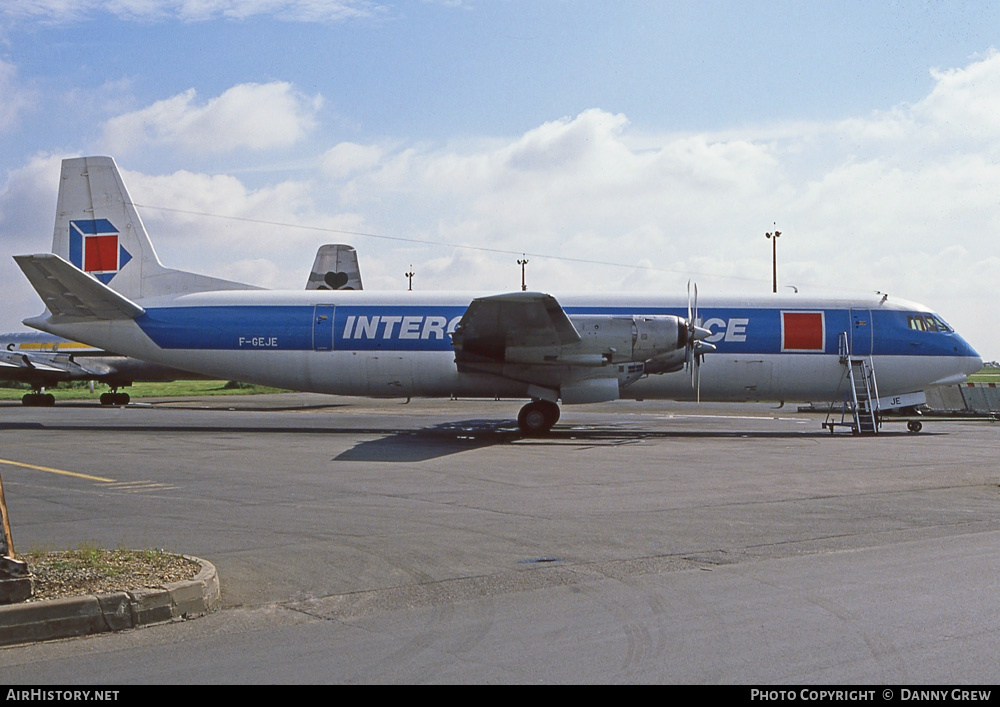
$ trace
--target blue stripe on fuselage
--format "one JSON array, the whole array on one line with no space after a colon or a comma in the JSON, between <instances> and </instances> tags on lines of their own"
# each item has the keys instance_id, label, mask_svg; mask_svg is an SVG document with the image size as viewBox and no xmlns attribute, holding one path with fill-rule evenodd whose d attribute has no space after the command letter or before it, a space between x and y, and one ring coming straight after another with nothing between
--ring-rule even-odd
<instances>
[{"instance_id":1,"label":"blue stripe on fuselage","mask_svg":"<svg viewBox=\"0 0 1000 707\"><path fill-rule=\"evenodd\" d=\"M311 350L313 346L312 336L314 307L310 306L200 306L151 308L135 320L141 330L160 347L166 349L202 349L225 350L256 349L289 350Z\"/></svg>"},{"instance_id":2,"label":"blue stripe on fuselage","mask_svg":"<svg viewBox=\"0 0 1000 707\"><path fill-rule=\"evenodd\" d=\"M161 349L266 350L313 350L316 311L313 305L227 305L215 306L149 308L135 322ZM334 312L333 350L382 351L451 351L450 335L467 306L336 305ZM713 333L710 340L720 353L753 354L776 354L781 352L781 312L794 309L728 308L701 308L699 318ZM954 332L927 332L908 329L906 311L872 310L868 324L874 333L874 355L976 355L969 345ZM850 330L853 323L848 309L805 309L801 311L824 313L824 349L821 353L837 353L839 333ZM683 308L635 307L566 307L568 315L629 315L638 314L687 316ZM866 320L870 311L864 310Z\"/></svg>"}]
</instances>

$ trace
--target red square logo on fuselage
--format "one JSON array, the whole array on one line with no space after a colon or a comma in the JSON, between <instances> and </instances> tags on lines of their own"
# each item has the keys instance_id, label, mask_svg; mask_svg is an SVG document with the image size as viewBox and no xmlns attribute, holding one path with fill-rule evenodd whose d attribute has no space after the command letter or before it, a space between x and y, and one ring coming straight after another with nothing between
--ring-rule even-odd
<instances>
[{"instance_id":1,"label":"red square logo on fuselage","mask_svg":"<svg viewBox=\"0 0 1000 707\"><path fill-rule=\"evenodd\" d=\"M786 312L781 312L782 320L782 351L821 352L825 349L825 318L823 312Z\"/></svg>"}]
</instances>

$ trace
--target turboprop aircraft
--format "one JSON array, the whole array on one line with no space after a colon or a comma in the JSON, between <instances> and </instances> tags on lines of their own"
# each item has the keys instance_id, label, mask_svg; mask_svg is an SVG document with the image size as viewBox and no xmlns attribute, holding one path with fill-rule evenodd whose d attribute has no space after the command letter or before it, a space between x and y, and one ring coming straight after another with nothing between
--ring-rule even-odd
<instances>
[{"instance_id":1,"label":"turboprop aircraft","mask_svg":"<svg viewBox=\"0 0 1000 707\"><path fill-rule=\"evenodd\" d=\"M33 391L21 397L24 406L53 406L56 398L43 390L64 381L90 381L108 385L112 391L100 394L101 405L126 405L131 401L128 393L118 392L118 388L132 385L136 381L166 381L203 379L207 376L108 352L82 343L42 333L18 332L0 334L0 380L28 383ZM327 244L319 247L305 289L363 289L356 249L346 244Z\"/></svg>"},{"instance_id":2,"label":"turboprop aircraft","mask_svg":"<svg viewBox=\"0 0 1000 707\"><path fill-rule=\"evenodd\" d=\"M545 433L558 421L560 405L630 398L721 401L792 401L837 400L850 394L856 409L874 414L883 398L895 406L915 404L925 387L961 381L981 367L982 359L942 318L924 306L883 295L834 300L794 295L714 298L697 304L697 295L587 293L576 296L529 292L472 295L458 292L276 291L163 267L111 157L83 157L63 161L52 253L14 257L48 309L25 323L41 330L143 359L214 376L312 392L379 397L519 397L528 399L517 420L525 434Z\"/></svg>"}]
</instances>

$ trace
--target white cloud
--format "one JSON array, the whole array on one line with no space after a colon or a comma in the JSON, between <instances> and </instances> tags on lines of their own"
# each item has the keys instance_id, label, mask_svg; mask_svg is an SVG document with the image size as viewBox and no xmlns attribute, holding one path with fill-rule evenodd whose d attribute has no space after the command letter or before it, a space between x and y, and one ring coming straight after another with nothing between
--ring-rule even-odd
<instances>
[{"instance_id":1,"label":"white cloud","mask_svg":"<svg viewBox=\"0 0 1000 707\"><path fill-rule=\"evenodd\" d=\"M60 156L37 155L24 166L9 173L6 180L0 187L0 248L0 282L4 282L3 293L4 301L2 331L21 329L20 320L43 312L44 306L11 256L17 254L48 252L51 248L57 189L60 171Z\"/></svg>"},{"instance_id":2,"label":"white cloud","mask_svg":"<svg viewBox=\"0 0 1000 707\"><path fill-rule=\"evenodd\" d=\"M389 139L336 143L295 179L252 189L234 176L181 173L152 177L130 172L127 179L165 264L270 286L301 287L318 244L347 241L357 246L367 288L403 289L412 264L415 288L517 289L521 283L516 258L528 254L528 287L553 291L636 289L682 291L689 277L698 281L703 297L721 291L770 292L771 244L763 235L776 227L784 233L778 245L779 282L807 292L835 286L842 293L878 290L933 305L991 359L1000 357L1000 335L978 325L991 319L990 304L999 296L1000 260L990 250L1000 231L1000 155L990 109L999 94L1000 60L992 53L960 70L934 72L935 84L924 100L842 122L773 125L715 134L642 134L622 115L595 109L542 124L519 135L453 144L394 143ZM271 124L242 124L241 107L259 104L265 87L246 85L199 105L191 91L119 119L112 125L131 140L204 149L210 144L280 146ZM267 84L284 135L299 125L303 136L315 119L313 104L285 84ZM264 222L297 224L408 239L392 241L271 225ZM151 209L153 205L243 219L223 220Z\"/></svg>"},{"instance_id":3,"label":"white cloud","mask_svg":"<svg viewBox=\"0 0 1000 707\"><path fill-rule=\"evenodd\" d=\"M963 68L931 71L936 83L930 94L914 106L914 114L933 124L947 137L982 140L995 140L1000 134L1000 53L994 50L989 52L984 58Z\"/></svg>"},{"instance_id":4,"label":"white cloud","mask_svg":"<svg viewBox=\"0 0 1000 707\"><path fill-rule=\"evenodd\" d=\"M842 293L879 290L936 306L992 358L1000 355L1000 336L974 325L989 318L981 303L1000 296L996 259L984 244L993 243L1000 232L1000 204L994 186L1000 182L999 117L1000 56L993 52L962 69L934 72L935 86L924 100L844 121L746 129L742 133L641 135L632 130L625 117L595 109L547 123L498 144L494 137L462 148L405 145L395 149L351 147L352 154L365 156L339 172L327 171L341 205L349 203L382 232L484 249L474 256L464 249L442 257L440 248L405 247L379 250L396 265L387 268L392 286L403 286L393 273L416 259L417 283L514 289L520 282L515 260L521 252L529 253L529 287L553 290L637 287L678 290L690 275L702 283L702 291L770 291L770 243L763 236L776 226L785 233L779 245L779 280L808 292L834 288ZM593 265L575 260L634 265L634 269ZM356 243L364 259L366 242Z\"/></svg>"},{"instance_id":5,"label":"white cloud","mask_svg":"<svg viewBox=\"0 0 1000 707\"><path fill-rule=\"evenodd\" d=\"M0 110L0 131L9 129L19 122L22 114L34 104L35 100L34 92L23 87L18 83L16 75L16 66L0 59Z\"/></svg>"},{"instance_id":6,"label":"white cloud","mask_svg":"<svg viewBox=\"0 0 1000 707\"><path fill-rule=\"evenodd\" d=\"M151 145L168 145L195 152L220 153L241 149L261 150L289 147L305 137L315 126L315 115L323 101L318 95L310 98L295 91L291 84L282 81L263 84L249 83L235 86L203 104L197 104L194 88L140 110L110 119L104 125L104 149L120 156Z\"/></svg>"},{"instance_id":7,"label":"white cloud","mask_svg":"<svg viewBox=\"0 0 1000 707\"><path fill-rule=\"evenodd\" d=\"M258 189L250 189L235 177L227 175L207 175L183 171L157 176L125 171L123 176L161 259L168 266L229 278L261 286L277 288L303 286L318 245L338 240L327 229L356 231L363 228L363 222L356 214L344 213L330 215L315 212L314 186L309 182L289 181Z\"/></svg>"},{"instance_id":8,"label":"white cloud","mask_svg":"<svg viewBox=\"0 0 1000 707\"><path fill-rule=\"evenodd\" d=\"M330 148L321 158L321 168L323 172L333 178L343 178L376 165L385 153L383 148L376 146L369 146L345 142Z\"/></svg>"}]
</instances>

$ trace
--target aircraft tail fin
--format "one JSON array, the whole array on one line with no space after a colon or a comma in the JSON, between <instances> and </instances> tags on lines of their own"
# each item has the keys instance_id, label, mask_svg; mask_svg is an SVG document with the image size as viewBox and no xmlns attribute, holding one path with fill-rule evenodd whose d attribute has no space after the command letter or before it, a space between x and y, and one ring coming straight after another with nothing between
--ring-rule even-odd
<instances>
[{"instance_id":1,"label":"aircraft tail fin","mask_svg":"<svg viewBox=\"0 0 1000 707\"><path fill-rule=\"evenodd\" d=\"M147 232L112 157L94 156L66 159L62 166L52 251L56 255L125 297L133 299L208 290L231 289L259 289L252 286L166 268L160 263Z\"/></svg>"},{"instance_id":2,"label":"aircraft tail fin","mask_svg":"<svg viewBox=\"0 0 1000 707\"><path fill-rule=\"evenodd\" d=\"M306 285L307 290L325 289L330 290L363 290L356 249L351 246L343 244L328 244L320 246Z\"/></svg>"}]
</instances>

